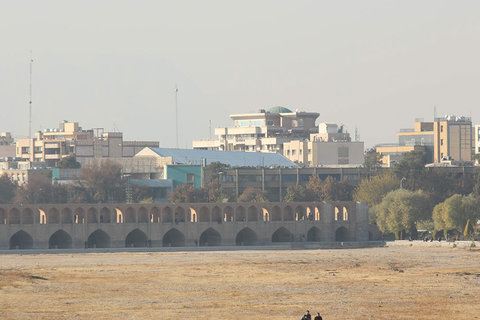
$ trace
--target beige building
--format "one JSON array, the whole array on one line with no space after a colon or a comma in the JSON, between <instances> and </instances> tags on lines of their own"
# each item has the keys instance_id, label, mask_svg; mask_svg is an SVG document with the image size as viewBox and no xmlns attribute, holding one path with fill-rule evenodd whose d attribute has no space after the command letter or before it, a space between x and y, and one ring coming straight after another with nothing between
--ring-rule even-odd
<instances>
[{"instance_id":1,"label":"beige building","mask_svg":"<svg viewBox=\"0 0 480 320\"><path fill-rule=\"evenodd\" d=\"M229 115L234 122L234 127L220 128L215 128L215 135L219 138L212 140L193 140L193 149L232 151L244 151L273 152L282 153L284 143L296 139L304 139L308 138L310 134L318 131L315 122L320 113L310 112L295 112L283 107L275 107L268 110L261 110L257 113L241 114Z\"/></svg>"},{"instance_id":2,"label":"beige building","mask_svg":"<svg viewBox=\"0 0 480 320\"><path fill-rule=\"evenodd\" d=\"M309 140L295 140L284 143L284 156L293 162L307 166L312 166L314 167L326 165L350 165L359 166L363 164L364 160L364 143L358 141L352 142L349 133L344 131L342 126L336 124L320 123L318 127L320 132L311 134Z\"/></svg>"},{"instance_id":3,"label":"beige building","mask_svg":"<svg viewBox=\"0 0 480 320\"><path fill-rule=\"evenodd\" d=\"M36 132L34 139L18 139L16 146L16 156L21 159L33 162L45 162L47 166L52 167L61 159L66 156L74 155L80 163L96 158L125 157L132 157L145 147L158 147L160 143L152 141L124 141L122 132L105 132L100 128L84 130L79 126L77 122L71 122L63 121L58 128Z\"/></svg>"},{"instance_id":4,"label":"beige building","mask_svg":"<svg viewBox=\"0 0 480 320\"><path fill-rule=\"evenodd\" d=\"M397 145L378 145L375 150L383 156L382 162L388 164L393 162L386 157L390 158L394 157L396 161L400 160L403 154L416 150L422 150L426 152L427 156L427 161L437 163L447 159L453 159L457 161L471 161L473 137L472 132L472 124L470 118L464 117L446 116L442 118L437 118L432 122L425 122L421 120L416 121L413 129L402 129L397 134L399 141Z\"/></svg>"},{"instance_id":5,"label":"beige building","mask_svg":"<svg viewBox=\"0 0 480 320\"><path fill-rule=\"evenodd\" d=\"M11 158L15 157L15 144L10 132L1 132L0 135L0 158Z\"/></svg>"}]
</instances>

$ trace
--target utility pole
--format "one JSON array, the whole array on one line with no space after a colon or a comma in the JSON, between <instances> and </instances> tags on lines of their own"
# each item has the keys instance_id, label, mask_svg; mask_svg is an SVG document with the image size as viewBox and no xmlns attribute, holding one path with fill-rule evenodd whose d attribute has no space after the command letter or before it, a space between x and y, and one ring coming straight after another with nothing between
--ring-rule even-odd
<instances>
[{"instance_id":1,"label":"utility pole","mask_svg":"<svg viewBox=\"0 0 480 320\"><path fill-rule=\"evenodd\" d=\"M29 139L33 138L32 137L31 131L32 117L32 78L33 60L32 53L30 50L30 59L29 78Z\"/></svg>"}]
</instances>

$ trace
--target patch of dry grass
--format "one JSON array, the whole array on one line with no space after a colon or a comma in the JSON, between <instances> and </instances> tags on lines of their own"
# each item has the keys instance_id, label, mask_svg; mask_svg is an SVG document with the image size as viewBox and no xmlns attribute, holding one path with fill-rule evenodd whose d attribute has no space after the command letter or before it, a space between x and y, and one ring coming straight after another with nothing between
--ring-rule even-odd
<instances>
[{"instance_id":1,"label":"patch of dry grass","mask_svg":"<svg viewBox=\"0 0 480 320\"><path fill-rule=\"evenodd\" d=\"M480 295L480 252L459 249L411 248L374 248L366 249L277 251L176 252L164 253L104 253L82 254L0 255L0 319L257 319L261 318L282 319L299 319L307 308L313 312L320 311L324 319L480 319L480 307L477 300Z\"/></svg>"}]
</instances>

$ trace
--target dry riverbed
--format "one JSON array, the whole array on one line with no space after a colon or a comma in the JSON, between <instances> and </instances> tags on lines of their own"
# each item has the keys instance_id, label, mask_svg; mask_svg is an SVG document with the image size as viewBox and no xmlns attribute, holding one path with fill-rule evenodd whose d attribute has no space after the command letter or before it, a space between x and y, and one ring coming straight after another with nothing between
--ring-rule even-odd
<instances>
[{"instance_id":1,"label":"dry riverbed","mask_svg":"<svg viewBox=\"0 0 480 320\"><path fill-rule=\"evenodd\" d=\"M395 247L383 248L328 250L175 252L129 253L101 253L0 255L0 319L298 319L307 308L312 312L320 311L324 319L480 319L480 251L455 248L434 248Z\"/></svg>"}]
</instances>

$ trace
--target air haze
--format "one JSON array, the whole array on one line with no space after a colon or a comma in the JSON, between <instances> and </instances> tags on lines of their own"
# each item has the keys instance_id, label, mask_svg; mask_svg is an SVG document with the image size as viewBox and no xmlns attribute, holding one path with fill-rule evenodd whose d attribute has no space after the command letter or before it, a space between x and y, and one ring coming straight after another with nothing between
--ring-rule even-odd
<instances>
[{"instance_id":1,"label":"air haze","mask_svg":"<svg viewBox=\"0 0 480 320\"><path fill-rule=\"evenodd\" d=\"M432 119L435 104L438 115L451 114L472 116L474 124L479 123L480 115L478 88L480 81L480 1L346 1L19 1L2 1L0 5L0 104L4 116L0 118L0 131L11 131L16 138L28 136L28 99L30 51L33 51L33 130L56 127L61 120L78 121L83 128L102 127L106 130L121 130L127 140L159 140L162 147L175 147L175 85L179 87L180 147L191 147L192 139L209 138L209 119L214 127L232 125L228 114L250 112L279 105L293 109L320 112L319 120L344 124L351 133L357 128L367 147L396 140L395 133L401 128L412 127L415 118Z\"/></svg>"}]
</instances>

